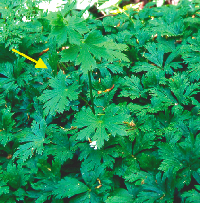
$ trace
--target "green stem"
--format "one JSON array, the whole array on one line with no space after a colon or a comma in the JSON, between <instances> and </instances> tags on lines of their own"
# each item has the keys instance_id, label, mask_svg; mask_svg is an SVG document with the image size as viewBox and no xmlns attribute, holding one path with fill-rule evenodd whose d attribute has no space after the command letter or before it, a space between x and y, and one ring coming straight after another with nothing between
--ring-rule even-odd
<instances>
[{"instance_id":1,"label":"green stem","mask_svg":"<svg viewBox=\"0 0 200 203\"><path fill-rule=\"evenodd\" d=\"M92 87L91 78L90 71L88 71L89 84L90 92L91 101L93 114L95 115L94 105L92 91Z\"/></svg>"},{"instance_id":2,"label":"green stem","mask_svg":"<svg viewBox=\"0 0 200 203\"><path fill-rule=\"evenodd\" d=\"M68 69L65 64L61 62L61 64L65 69L66 72Z\"/></svg>"},{"instance_id":3,"label":"green stem","mask_svg":"<svg viewBox=\"0 0 200 203\"><path fill-rule=\"evenodd\" d=\"M83 101L87 102L86 103L91 109L93 111L92 107L91 107L87 101L82 97L79 95L77 96L80 97Z\"/></svg>"}]
</instances>

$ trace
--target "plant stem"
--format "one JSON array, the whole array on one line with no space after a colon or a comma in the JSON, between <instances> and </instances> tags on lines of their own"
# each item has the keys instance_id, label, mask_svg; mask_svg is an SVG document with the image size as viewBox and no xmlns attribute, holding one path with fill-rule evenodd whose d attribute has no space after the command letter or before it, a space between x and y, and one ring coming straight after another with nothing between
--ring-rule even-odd
<instances>
[{"instance_id":1,"label":"plant stem","mask_svg":"<svg viewBox=\"0 0 200 203\"><path fill-rule=\"evenodd\" d=\"M63 63L61 61L61 64L65 69L66 72L68 70L67 66Z\"/></svg>"},{"instance_id":2,"label":"plant stem","mask_svg":"<svg viewBox=\"0 0 200 203\"><path fill-rule=\"evenodd\" d=\"M77 96L80 97L83 101L87 102L86 103L91 109L93 111L92 107L91 107L87 101L82 97L79 95Z\"/></svg>"},{"instance_id":3,"label":"plant stem","mask_svg":"<svg viewBox=\"0 0 200 203\"><path fill-rule=\"evenodd\" d=\"M94 105L92 91L92 87L91 78L90 71L88 71L89 84L90 92L91 101L93 114L95 115Z\"/></svg>"}]
</instances>

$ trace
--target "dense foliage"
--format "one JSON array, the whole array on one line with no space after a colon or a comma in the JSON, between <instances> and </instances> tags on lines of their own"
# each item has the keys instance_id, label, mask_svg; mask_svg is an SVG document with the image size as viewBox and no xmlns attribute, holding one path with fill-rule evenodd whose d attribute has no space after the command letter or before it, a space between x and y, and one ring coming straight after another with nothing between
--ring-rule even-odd
<instances>
[{"instance_id":1,"label":"dense foliage","mask_svg":"<svg viewBox=\"0 0 200 203\"><path fill-rule=\"evenodd\" d=\"M159 7L154 3L147 3L143 10L139 10L128 7L117 14L96 19L92 14L86 19L82 18L84 11L75 10L73 2L67 3L61 11L48 13L38 9L37 2L21 0L17 1L7 0L0 3L0 123L0 202L68 202L72 203L89 202L94 203L101 202L112 203L117 202L132 203L199 202L200 198L200 112L200 81L200 4L196 1L181 0L177 6L170 5ZM13 48L37 60L41 57L48 69L36 69L34 63L10 50ZM22 20L25 16L27 21Z\"/></svg>"}]
</instances>

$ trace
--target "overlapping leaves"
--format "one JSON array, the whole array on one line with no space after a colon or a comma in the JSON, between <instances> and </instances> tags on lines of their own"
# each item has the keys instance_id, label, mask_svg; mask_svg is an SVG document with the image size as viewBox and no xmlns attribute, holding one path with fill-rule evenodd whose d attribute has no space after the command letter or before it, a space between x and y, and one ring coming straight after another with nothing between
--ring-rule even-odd
<instances>
[{"instance_id":1,"label":"overlapping leaves","mask_svg":"<svg viewBox=\"0 0 200 203\"><path fill-rule=\"evenodd\" d=\"M93 32L89 33L86 39L83 39L81 45L72 45L67 49L62 51L61 54L61 62L74 61L76 66L81 64L82 72L85 73L89 70L96 68L97 64L96 65L96 60L101 60L102 58L106 59L111 62L115 59L118 59L123 60L128 62L129 61L125 54L122 53L123 50L127 49L127 45L114 43L112 40L102 36L101 32L97 31L91 31Z\"/></svg>"}]
</instances>

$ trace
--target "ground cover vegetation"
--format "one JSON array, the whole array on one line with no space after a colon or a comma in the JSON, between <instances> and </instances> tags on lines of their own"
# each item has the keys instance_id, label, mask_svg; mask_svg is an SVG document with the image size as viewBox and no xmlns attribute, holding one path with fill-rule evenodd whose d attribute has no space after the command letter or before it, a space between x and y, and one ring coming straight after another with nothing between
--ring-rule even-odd
<instances>
[{"instance_id":1,"label":"ground cover vegetation","mask_svg":"<svg viewBox=\"0 0 200 203\"><path fill-rule=\"evenodd\" d=\"M144 203L199 202L200 198L200 117L199 93L200 89L200 6L199 1L181 0L177 6L169 5L158 7L152 2L147 3L142 10L134 9L130 6L120 10L117 14L96 18L92 14L86 19L82 18L84 11L78 11L74 9L75 2L68 2L61 11L47 13L37 7L38 1L15 1L7 0L0 3L0 137L0 202L68 202L72 203L89 202L94 203L101 202L112 203L117 202ZM48 69L36 68L33 62L11 51L13 48L37 60L41 57ZM25 15L27 22L22 21Z\"/></svg>"}]
</instances>

